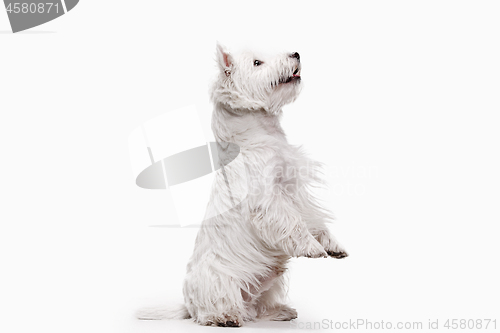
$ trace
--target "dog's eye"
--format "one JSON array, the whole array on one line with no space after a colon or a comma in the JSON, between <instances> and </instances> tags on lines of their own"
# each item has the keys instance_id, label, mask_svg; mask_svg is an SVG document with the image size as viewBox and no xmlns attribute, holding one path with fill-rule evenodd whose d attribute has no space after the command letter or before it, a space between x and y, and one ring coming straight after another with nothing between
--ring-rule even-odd
<instances>
[{"instance_id":1,"label":"dog's eye","mask_svg":"<svg viewBox=\"0 0 500 333\"><path fill-rule=\"evenodd\" d=\"M263 63L261 61L257 60L254 61L254 66L259 66Z\"/></svg>"}]
</instances>

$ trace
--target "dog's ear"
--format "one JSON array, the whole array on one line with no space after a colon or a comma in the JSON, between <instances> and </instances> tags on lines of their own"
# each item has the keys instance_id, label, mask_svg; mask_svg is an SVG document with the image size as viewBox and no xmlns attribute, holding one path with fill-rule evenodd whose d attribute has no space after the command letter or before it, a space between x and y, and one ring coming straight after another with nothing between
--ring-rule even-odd
<instances>
[{"instance_id":1,"label":"dog's ear","mask_svg":"<svg viewBox=\"0 0 500 333\"><path fill-rule=\"evenodd\" d=\"M233 65L233 59L230 53L219 43L217 43L216 51L217 53L217 61L220 69L226 76L230 76Z\"/></svg>"}]
</instances>

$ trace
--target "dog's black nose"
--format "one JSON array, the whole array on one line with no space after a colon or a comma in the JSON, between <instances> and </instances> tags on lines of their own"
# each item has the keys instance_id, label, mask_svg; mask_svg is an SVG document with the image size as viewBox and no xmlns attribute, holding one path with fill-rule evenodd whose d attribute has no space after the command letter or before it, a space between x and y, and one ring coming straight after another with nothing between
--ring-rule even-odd
<instances>
[{"instance_id":1,"label":"dog's black nose","mask_svg":"<svg viewBox=\"0 0 500 333\"><path fill-rule=\"evenodd\" d=\"M292 58L296 58L300 63L300 57L299 53L295 52L291 53L290 56Z\"/></svg>"}]
</instances>

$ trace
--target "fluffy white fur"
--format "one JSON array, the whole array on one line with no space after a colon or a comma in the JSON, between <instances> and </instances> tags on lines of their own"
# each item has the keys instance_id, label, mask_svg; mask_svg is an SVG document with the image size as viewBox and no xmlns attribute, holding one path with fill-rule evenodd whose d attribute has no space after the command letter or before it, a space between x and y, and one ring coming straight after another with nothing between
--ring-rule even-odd
<instances>
[{"instance_id":1,"label":"fluffy white fur","mask_svg":"<svg viewBox=\"0 0 500 333\"><path fill-rule=\"evenodd\" d=\"M233 55L218 44L217 49L217 61L220 72L210 94L214 105L212 128L220 149L224 150L224 143L231 142L241 147L240 155L217 173L207 209L207 216L216 216L204 221L196 240L194 252L188 264L184 287L185 306L172 310L153 309L140 311L138 317L142 319L191 318L201 325L230 326L241 326L244 322L258 319L289 320L297 318L297 312L285 304L286 286L284 274L288 260L292 257L347 257L346 251L329 232L325 223L332 219L328 211L322 209L310 190L320 184L318 163L308 159L300 149L288 143L280 123L283 106L295 100L301 89L300 70L301 66L298 54L286 53L271 57L261 57L249 52Z\"/></svg>"}]
</instances>

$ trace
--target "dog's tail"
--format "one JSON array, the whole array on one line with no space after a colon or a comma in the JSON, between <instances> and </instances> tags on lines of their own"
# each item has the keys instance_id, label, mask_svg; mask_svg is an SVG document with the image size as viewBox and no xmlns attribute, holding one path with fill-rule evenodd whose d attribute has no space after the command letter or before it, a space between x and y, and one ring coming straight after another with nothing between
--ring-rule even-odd
<instances>
[{"instance_id":1,"label":"dog's tail","mask_svg":"<svg viewBox=\"0 0 500 333\"><path fill-rule=\"evenodd\" d=\"M187 319L191 318L191 317L185 305L180 305L176 307L166 307L146 308L139 310L136 314L136 318L143 320L151 320L174 319Z\"/></svg>"}]
</instances>

